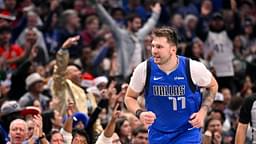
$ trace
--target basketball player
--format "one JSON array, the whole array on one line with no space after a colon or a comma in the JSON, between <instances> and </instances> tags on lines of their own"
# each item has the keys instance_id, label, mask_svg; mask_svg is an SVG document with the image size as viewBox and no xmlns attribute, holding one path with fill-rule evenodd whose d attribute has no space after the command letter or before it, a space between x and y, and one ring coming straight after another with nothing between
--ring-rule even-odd
<instances>
[{"instance_id":1,"label":"basketball player","mask_svg":"<svg viewBox=\"0 0 256 144\"><path fill-rule=\"evenodd\" d=\"M218 89L218 85L215 79L202 63L180 56L176 55L178 42L176 33L173 28L161 27L162 28L157 28L153 31L152 50L152 57L147 61L143 62L136 67L130 82L125 98L125 103L129 111L133 112L145 125L149 126L149 143L152 144L197 143L201 143L201 138L200 129L203 125L206 114L212 103ZM142 109L138 104L136 99L142 90L144 89L146 110ZM205 96L203 101L198 87L204 87L209 89L209 93Z\"/></svg>"}]
</instances>

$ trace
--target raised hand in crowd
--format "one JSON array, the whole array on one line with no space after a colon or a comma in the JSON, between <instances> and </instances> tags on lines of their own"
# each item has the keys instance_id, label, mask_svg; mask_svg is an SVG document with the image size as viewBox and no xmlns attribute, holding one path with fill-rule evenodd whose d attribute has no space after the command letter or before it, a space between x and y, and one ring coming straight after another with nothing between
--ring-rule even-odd
<instances>
[{"instance_id":1,"label":"raised hand in crowd","mask_svg":"<svg viewBox=\"0 0 256 144\"><path fill-rule=\"evenodd\" d=\"M68 38L63 44L62 47L64 49L66 49L72 46L73 45L77 44L77 43L80 38L80 36L76 36Z\"/></svg>"},{"instance_id":2,"label":"raised hand in crowd","mask_svg":"<svg viewBox=\"0 0 256 144\"><path fill-rule=\"evenodd\" d=\"M116 95L117 91L115 87L116 85L116 81L111 81L111 82L107 90L108 92L109 102L109 106L112 108L114 108L115 100L116 102L117 96Z\"/></svg>"},{"instance_id":3,"label":"raised hand in crowd","mask_svg":"<svg viewBox=\"0 0 256 144\"><path fill-rule=\"evenodd\" d=\"M67 115L68 117L72 116L75 111L74 110L74 102L70 100L69 100L67 108Z\"/></svg>"},{"instance_id":4,"label":"raised hand in crowd","mask_svg":"<svg viewBox=\"0 0 256 144\"><path fill-rule=\"evenodd\" d=\"M152 11L156 13L160 13L161 11L161 6L159 2L158 2L154 4L151 8Z\"/></svg>"},{"instance_id":5,"label":"raised hand in crowd","mask_svg":"<svg viewBox=\"0 0 256 144\"><path fill-rule=\"evenodd\" d=\"M68 133L72 133L72 127L73 121L74 107L74 102L70 100L69 99L68 105L66 110L67 116L68 117L64 124L64 127L63 127L65 131L70 132Z\"/></svg>"},{"instance_id":6,"label":"raised hand in crowd","mask_svg":"<svg viewBox=\"0 0 256 144\"><path fill-rule=\"evenodd\" d=\"M28 144L34 144L40 142L40 144L49 144L48 140L47 140L43 131L43 127L42 116L39 114L35 115L33 115L32 119L35 125L34 124L34 129L33 136L28 140Z\"/></svg>"},{"instance_id":7,"label":"raised hand in crowd","mask_svg":"<svg viewBox=\"0 0 256 144\"><path fill-rule=\"evenodd\" d=\"M230 0L230 3L232 11L235 12L237 11L237 5L236 0Z\"/></svg>"},{"instance_id":8,"label":"raised hand in crowd","mask_svg":"<svg viewBox=\"0 0 256 144\"><path fill-rule=\"evenodd\" d=\"M110 122L109 123L104 131L104 135L107 137L111 137L113 135L115 128L115 123L117 118L121 115L121 111L118 110L119 104L120 103L116 103L116 104L113 110Z\"/></svg>"},{"instance_id":9,"label":"raised hand in crowd","mask_svg":"<svg viewBox=\"0 0 256 144\"><path fill-rule=\"evenodd\" d=\"M202 2L201 9L201 15L203 16L207 16L211 13L212 9L210 6L211 4L210 3L212 2L204 1L206 2Z\"/></svg>"},{"instance_id":10,"label":"raised hand in crowd","mask_svg":"<svg viewBox=\"0 0 256 144\"><path fill-rule=\"evenodd\" d=\"M34 47L32 47L29 55L29 60L32 61L37 57L38 53L38 49Z\"/></svg>"},{"instance_id":11,"label":"raised hand in crowd","mask_svg":"<svg viewBox=\"0 0 256 144\"><path fill-rule=\"evenodd\" d=\"M59 6L59 0L51 0L50 3L50 10L52 11L56 10Z\"/></svg>"},{"instance_id":12,"label":"raised hand in crowd","mask_svg":"<svg viewBox=\"0 0 256 144\"><path fill-rule=\"evenodd\" d=\"M122 111L117 110L119 106L119 102L118 104L117 102L113 110L111 117L111 119L104 130L104 131L98 138L96 142L96 144L109 144L113 142L115 140L111 138L113 137L115 130L116 124L116 120L119 116L120 118L121 112Z\"/></svg>"},{"instance_id":13,"label":"raised hand in crowd","mask_svg":"<svg viewBox=\"0 0 256 144\"><path fill-rule=\"evenodd\" d=\"M53 97L49 104L49 109L52 110L56 110L60 101L58 97Z\"/></svg>"}]
</instances>

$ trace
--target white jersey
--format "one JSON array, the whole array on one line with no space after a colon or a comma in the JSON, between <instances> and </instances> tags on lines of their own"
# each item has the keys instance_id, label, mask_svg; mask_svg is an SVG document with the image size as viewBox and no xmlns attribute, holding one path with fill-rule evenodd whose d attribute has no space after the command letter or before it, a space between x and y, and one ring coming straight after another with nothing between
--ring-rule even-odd
<instances>
[{"instance_id":1,"label":"white jersey","mask_svg":"<svg viewBox=\"0 0 256 144\"><path fill-rule=\"evenodd\" d=\"M191 78L194 84L198 86L205 87L209 85L211 81L212 75L210 71L205 67L205 65L197 61L193 60L190 59L190 70ZM140 63L135 69L131 78L130 84L129 85L134 91L138 93L142 92L145 86L146 77L147 73L146 74L147 61L143 61L145 62ZM165 72L168 73L172 73L170 72Z\"/></svg>"},{"instance_id":2,"label":"white jersey","mask_svg":"<svg viewBox=\"0 0 256 144\"><path fill-rule=\"evenodd\" d=\"M135 37L137 36L130 34L132 35L130 35L132 39L134 42L135 48L131 59L129 64L129 68L132 72L133 70L138 64L142 62L142 46L140 42L139 41L138 37Z\"/></svg>"},{"instance_id":3,"label":"white jersey","mask_svg":"<svg viewBox=\"0 0 256 144\"><path fill-rule=\"evenodd\" d=\"M219 77L232 76L234 75L233 64L232 66L233 52L233 46L232 42L229 38L226 31L223 31L219 33L211 32L209 32L208 35L205 45L204 51L206 56L210 53L213 52L212 63L216 71L216 75Z\"/></svg>"}]
</instances>

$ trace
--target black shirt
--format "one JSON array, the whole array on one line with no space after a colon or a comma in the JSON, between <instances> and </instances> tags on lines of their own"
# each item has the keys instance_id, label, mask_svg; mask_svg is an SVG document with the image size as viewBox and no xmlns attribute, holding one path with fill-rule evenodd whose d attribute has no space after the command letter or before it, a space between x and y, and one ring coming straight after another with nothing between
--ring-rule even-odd
<instances>
[{"instance_id":1,"label":"black shirt","mask_svg":"<svg viewBox=\"0 0 256 144\"><path fill-rule=\"evenodd\" d=\"M250 123L252 125L256 125L256 118L255 120L253 116L252 118L252 114L256 115L256 94L245 98L244 102L241 108L239 118L239 122L244 124L248 124ZM254 123L254 124L252 123L253 121Z\"/></svg>"}]
</instances>

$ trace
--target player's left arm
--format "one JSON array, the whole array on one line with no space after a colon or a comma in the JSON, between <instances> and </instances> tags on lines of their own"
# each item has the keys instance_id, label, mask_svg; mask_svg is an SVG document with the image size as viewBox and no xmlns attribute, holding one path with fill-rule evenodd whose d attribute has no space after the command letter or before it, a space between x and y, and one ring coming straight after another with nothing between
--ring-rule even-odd
<instances>
[{"instance_id":1,"label":"player's left arm","mask_svg":"<svg viewBox=\"0 0 256 144\"><path fill-rule=\"evenodd\" d=\"M195 84L201 87L204 87L208 89L208 92L204 96L203 102L202 102L200 110L197 112L192 114L189 121L193 127L197 127L198 128L203 126L205 117L206 117L208 111L211 107L212 104L214 100L214 98L218 90L218 84L216 80L208 69L201 63L194 61L191 60L191 65L190 63L191 71L191 76L194 83Z\"/></svg>"},{"instance_id":2,"label":"player's left arm","mask_svg":"<svg viewBox=\"0 0 256 144\"><path fill-rule=\"evenodd\" d=\"M218 84L215 78L212 75L211 80L210 84L206 87L208 89L207 93L205 93L204 97L201 107L200 111L202 109L206 111L206 112L210 109L213 102L216 94L218 90Z\"/></svg>"}]
</instances>

